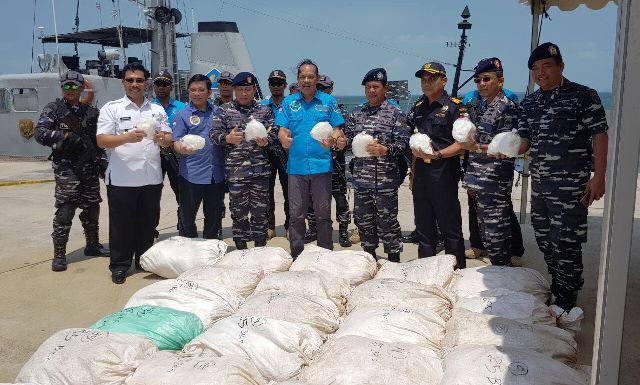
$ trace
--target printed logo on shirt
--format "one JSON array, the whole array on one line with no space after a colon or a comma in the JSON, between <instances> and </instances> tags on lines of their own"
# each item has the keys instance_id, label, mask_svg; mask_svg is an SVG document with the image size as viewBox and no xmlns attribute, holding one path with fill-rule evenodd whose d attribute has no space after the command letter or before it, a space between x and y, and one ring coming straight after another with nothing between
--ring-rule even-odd
<instances>
[{"instance_id":1,"label":"printed logo on shirt","mask_svg":"<svg viewBox=\"0 0 640 385\"><path fill-rule=\"evenodd\" d=\"M299 101L296 100L291 103L289 107L292 112L296 112L300 110L302 107L302 106Z\"/></svg>"},{"instance_id":2,"label":"printed logo on shirt","mask_svg":"<svg viewBox=\"0 0 640 385\"><path fill-rule=\"evenodd\" d=\"M192 115L190 118L190 122L192 125L196 125L200 124L201 120L199 116L195 115Z\"/></svg>"},{"instance_id":3,"label":"printed logo on shirt","mask_svg":"<svg viewBox=\"0 0 640 385\"><path fill-rule=\"evenodd\" d=\"M329 111L329 106L319 104L315 106L315 110L321 112L325 112Z\"/></svg>"}]
</instances>

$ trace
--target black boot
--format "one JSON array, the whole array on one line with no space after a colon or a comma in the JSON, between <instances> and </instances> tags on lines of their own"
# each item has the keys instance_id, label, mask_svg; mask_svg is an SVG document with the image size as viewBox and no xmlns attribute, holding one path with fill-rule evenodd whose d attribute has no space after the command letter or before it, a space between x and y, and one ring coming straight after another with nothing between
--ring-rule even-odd
<instances>
[{"instance_id":1,"label":"black boot","mask_svg":"<svg viewBox=\"0 0 640 385\"><path fill-rule=\"evenodd\" d=\"M346 225L340 225L339 230L339 242L340 246L345 247L350 247L353 245L352 244L349 238L348 230Z\"/></svg>"},{"instance_id":2,"label":"black boot","mask_svg":"<svg viewBox=\"0 0 640 385\"><path fill-rule=\"evenodd\" d=\"M109 256L110 251L103 246L99 241L97 230L96 232L85 232L86 246L84 250L85 256Z\"/></svg>"},{"instance_id":3,"label":"black boot","mask_svg":"<svg viewBox=\"0 0 640 385\"><path fill-rule=\"evenodd\" d=\"M405 243L418 243L419 241L418 236L416 230L414 230L408 235L402 237L402 242Z\"/></svg>"},{"instance_id":4,"label":"black boot","mask_svg":"<svg viewBox=\"0 0 640 385\"><path fill-rule=\"evenodd\" d=\"M67 270L66 251L66 243L54 243L54 257L52 263L52 271L59 272Z\"/></svg>"},{"instance_id":5,"label":"black boot","mask_svg":"<svg viewBox=\"0 0 640 385\"><path fill-rule=\"evenodd\" d=\"M243 250L247 249L247 242L242 240L236 240L235 243L236 249L239 250Z\"/></svg>"},{"instance_id":6,"label":"black boot","mask_svg":"<svg viewBox=\"0 0 640 385\"><path fill-rule=\"evenodd\" d=\"M255 240L255 244L254 242L255 247L262 247L266 246L267 242L266 239L261 239L259 240Z\"/></svg>"},{"instance_id":7,"label":"black boot","mask_svg":"<svg viewBox=\"0 0 640 385\"><path fill-rule=\"evenodd\" d=\"M372 255L376 261L379 259L374 248L363 248L364 251Z\"/></svg>"},{"instance_id":8,"label":"black boot","mask_svg":"<svg viewBox=\"0 0 640 385\"><path fill-rule=\"evenodd\" d=\"M312 228L311 225L309 229L307 229L307 230L304 237L304 243L310 243L317 240L317 231L314 225Z\"/></svg>"},{"instance_id":9,"label":"black boot","mask_svg":"<svg viewBox=\"0 0 640 385\"><path fill-rule=\"evenodd\" d=\"M400 262L400 253L388 253L388 261L393 262Z\"/></svg>"}]
</instances>

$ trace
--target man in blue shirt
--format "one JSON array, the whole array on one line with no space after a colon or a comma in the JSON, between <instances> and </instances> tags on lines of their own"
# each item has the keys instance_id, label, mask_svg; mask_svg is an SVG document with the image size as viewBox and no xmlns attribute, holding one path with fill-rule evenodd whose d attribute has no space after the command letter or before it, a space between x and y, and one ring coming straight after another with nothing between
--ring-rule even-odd
<instances>
[{"instance_id":1,"label":"man in blue shirt","mask_svg":"<svg viewBox=\"0 0 640 385\"><path fill-rule=\"evenodd\" d=\"M283 102L281 110L276 119L279 139L285 149L289 149L288 166L289 182L290 246L292 256L295 258L304 250L305 218L310 197L312 197L314 209L317 220L318 246L333 250L331 213L332 161L330 147L335 146L342 150L346 145L346 140L340 127L345 123L334 96L316 90L319 74L317 64L306 58L298 66L298 81L300 93L289 95ZM328 122L334 129L330 137L319 142L312 138L310 134L312 128L319 122Z\"/></svg>"},{"instance_id":2,"label":"man in blue shirt","mask_svg":"<svg viewBox=\"0 0 640 385\"><path fill-rule=\"evenodd\" d=\"M182 102L171 97L171 93L174 89L172 76L166 69L154 75L153 86L155 97L152 101L156 104L161 105L164 109L168 117L169 126L172 126L177 112L187 106ZM171 147L160 148L162 175L164 181L165 174L168 174L170 186L174 193L176 201L179 206L179 190L178 167L178 160L176 155ZM177 216L178 220L177 229L180 230L181 222L180 208L178 208ZM157 238L158 232L156 229L155 235Z\"/></svg>"},{"instance_id":3,"label":"man in blue shirt","mask_svg":"<svg viewBox=\"0 0 640 385\"><path fill-rule=\"evenodd\" d=\"M212 239L217 237L220 224L221 209L224 196L224 164L221 148L213 145L209 136L213 118L217 113L217 107L208 101L211 94L211 81L206 75L196 74L189 80L188 87L190 102L188 106L177 113L173 124L174 140L174 147L177 152L183 155L180 159L180 205L183 221L180 230L180 235L191 238L199 236L195 222L196 216L201 203L203 204L204 222L203 238ZM205 147L199 150L195 150L186 146L181 139L187 134L201 136L205 141Z\"/></svg>"}]
</instances>

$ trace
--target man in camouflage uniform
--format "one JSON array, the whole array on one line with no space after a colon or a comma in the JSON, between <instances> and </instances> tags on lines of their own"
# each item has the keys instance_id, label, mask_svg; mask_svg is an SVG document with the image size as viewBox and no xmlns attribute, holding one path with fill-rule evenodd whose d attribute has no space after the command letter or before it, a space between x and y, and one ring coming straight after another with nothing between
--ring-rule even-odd
<instances>
[{"instance_id":1,"label":"man in camouflage uniform","mask_svg":"<svg viewBox=\"0 0 640 385\"><path fill-rule=\"evenodd\" d=\"M564 65L559 48L554 43L544 43L536 48L530 55L528 66L540 88L525 98L520 105L519 134L523 138L520 153L530 150L532 184L531 203L531 217L538 246L543 254L552 278L551 290L557 306L568 313L576 305L577 295L583 284L582 243L587 242L587 223L588 205L604 196L608 140L605 110L596 91L587 87L570 81L563 76ZM591 174L592 165L594 170L593 178Z\"/></svg>"},{"instance_id":2,"label":"man in camouflage uniform","mask_svg":"<svg viewBox=\"0 0 640 385\"><path fill-rule=\"evenodd\" d=\"M458 199L458 185L461 175L460 156L465 150L453 139L452 132L453 123L460 116L461 100L449 96L445 90L447 80L445 66L436 62L429 62L422 66L415 74L421 81L423 96L414 104L407 118L409 127L414 131L426 134L431 138L434 154L430 155L418 150L412 149L414 160L412 189L416 229L419 236L418 258L423 258L435 255L438 242L438 229L444 241L445 252L456 256L458 269L466 267L460 203Z\"/></svg>"},{"instance_id":3,"label":"man in camouflage uniform","mask_svg":"<svg viewBox=\"0 0 640 385\"><path fill-rule=\"evenodd\" d=\"M332 178L332 195L336 203L336 219L339 224L339 244L343 247L349 247L352 245L348 234L348 226L351 220L351 215L347 198L347 186L345 156L345 150L339 150L333 147L331 152L333 165ZM308 229L305 235L305 242L311 242L317 239L317 232L312 200L309 203L309 210L307 215ZM328 75L320 75L317 86L318 90L331 95L333 92L334 82ZM343 104L338 104L341 114L346 118L348 114L347 110Z\"/></svg>"},{"instance_id":4,"label":"man in camouflage uniform","mask_svg":"<svg viewBox=\"0 0 640 385\"><path fill-rule=\"evenodd\" d=\"M248 72L241 72L233 78L235 101L220 106L219 115L213 118L213 126L211 130L211 139L214 144L224 146L225 154L225 174L229 189L231 218L233 222L233 237L237 249L247 249L247 241L255 241L255 246L265 246L267 238L267 210L269 199L268 191L270 171L267 149L275 140L275 132L269 131L269 136L248 142L244 140L244 131L248 122L253 119L257 120L269 130L274 125L274 116L271 108L260 104L254 100L256 79L254 75Z\"/></svg>"},{"instance_id":5,"label":"man in camouflage uniform","mask_svg":"<svg viewBox=\"0 0 640 385\"><path fill-rule=\"evenodd\" d=\"M353 169L355 193L354 215L364 250L372 254L377 259L376 250L380 238L390 261L399 262L402 249L401 230L397 217L398 209L398 189L404 178L399 168L398 157L408 148L409 132L405 116L399 108L389 103L385 96L388 89L386 71L382 68L376 68L369 71L364 77L362 82L368 102L354 110L347 119L345 133L350 143L358 133L365 133L374 137L375 142L367 146L370 157L355 158Z\"/></svg>"},{"instance_id":6,"label":"man in camouflage uniform","mask_svg":"<svg viewBox=\"0 0 640 385\"><path fill-rule=\"evenodd\" d=\"M220 106L225 103L233 102L233 90L232 83L234 76L231 72L227 71L222 71L218 79L219 95L214 99L213 104L217 106Z\"/></svg>"},{"instance_id":7,"label":"man in camouflage uniform","mask_svg":"<svg viewBox=\"0 0 640 385\"><path fill-rule=\"evenodd\" d=\"M488 145L498 133L511 131L517 124L517 106L505 94L501 88L504 83L502 63L496 57L481 60L475 68L474 78L482 99L475 99L467 105L471 121L477 126L476 135L473 141L462 145L469 153L467 171L462 185L467 189L469 195L477 201L477 219L485 248L493 265L511 265L511 229L510 218L512 211L511 195L514 167L514 160L510 158L498 159L487 154Z\"/></svg>"},{"instance_id":8,"label":"man in camouflage uniform","mask_svg":"<svg viewBox=\"0 0 640 385\"><path fill-rule=\"evenodd\" d=\"M100 194L99 176L107 166L105 152L96 145L96 125L99 112L97 108L80 103L80 97L83 90L84 78L79 72L68 71L61 75L60 81L63 92L63 98L50 103L45 106L37 124L35 138L38 143L52 148L53 168L56 182L55 191L55 203L56 211L53 221L53 231L54 257L52 263L52 271L62 271L67 270L66 247L73 218L77 207L83 209L79 217L85 233L86 245L84 252L86 256L98 256L110 253L98 241L99 204L102 200Z\"/></svg>"}]
</instances>

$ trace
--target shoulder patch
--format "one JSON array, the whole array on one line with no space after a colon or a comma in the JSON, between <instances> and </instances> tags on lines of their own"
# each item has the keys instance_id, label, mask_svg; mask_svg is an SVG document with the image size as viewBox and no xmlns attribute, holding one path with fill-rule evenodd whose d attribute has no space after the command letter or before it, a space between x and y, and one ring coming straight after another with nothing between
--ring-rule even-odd
<instances>
[{"instance_id":1,"label":"shoulder patch","mask_svg":"<svg viewBox=\"0 0 640 385\"><path fill-rule=\"evenodd\" d=\"M420 99L413 105L416 107L420 106L424 101L424 99L420 98L422 99Z\"/></svg>"},{"instance_id":2,"label":"shoulder patch","mask_svg":"<svg viewBox=\"0 0 640 385\"><path fill-rule=\"evenodd\" d=\"M455 103L456 104L461 104L462 102L462 100L454 97L451 97L451 101Z\"/></svg>"}]
</instances>

